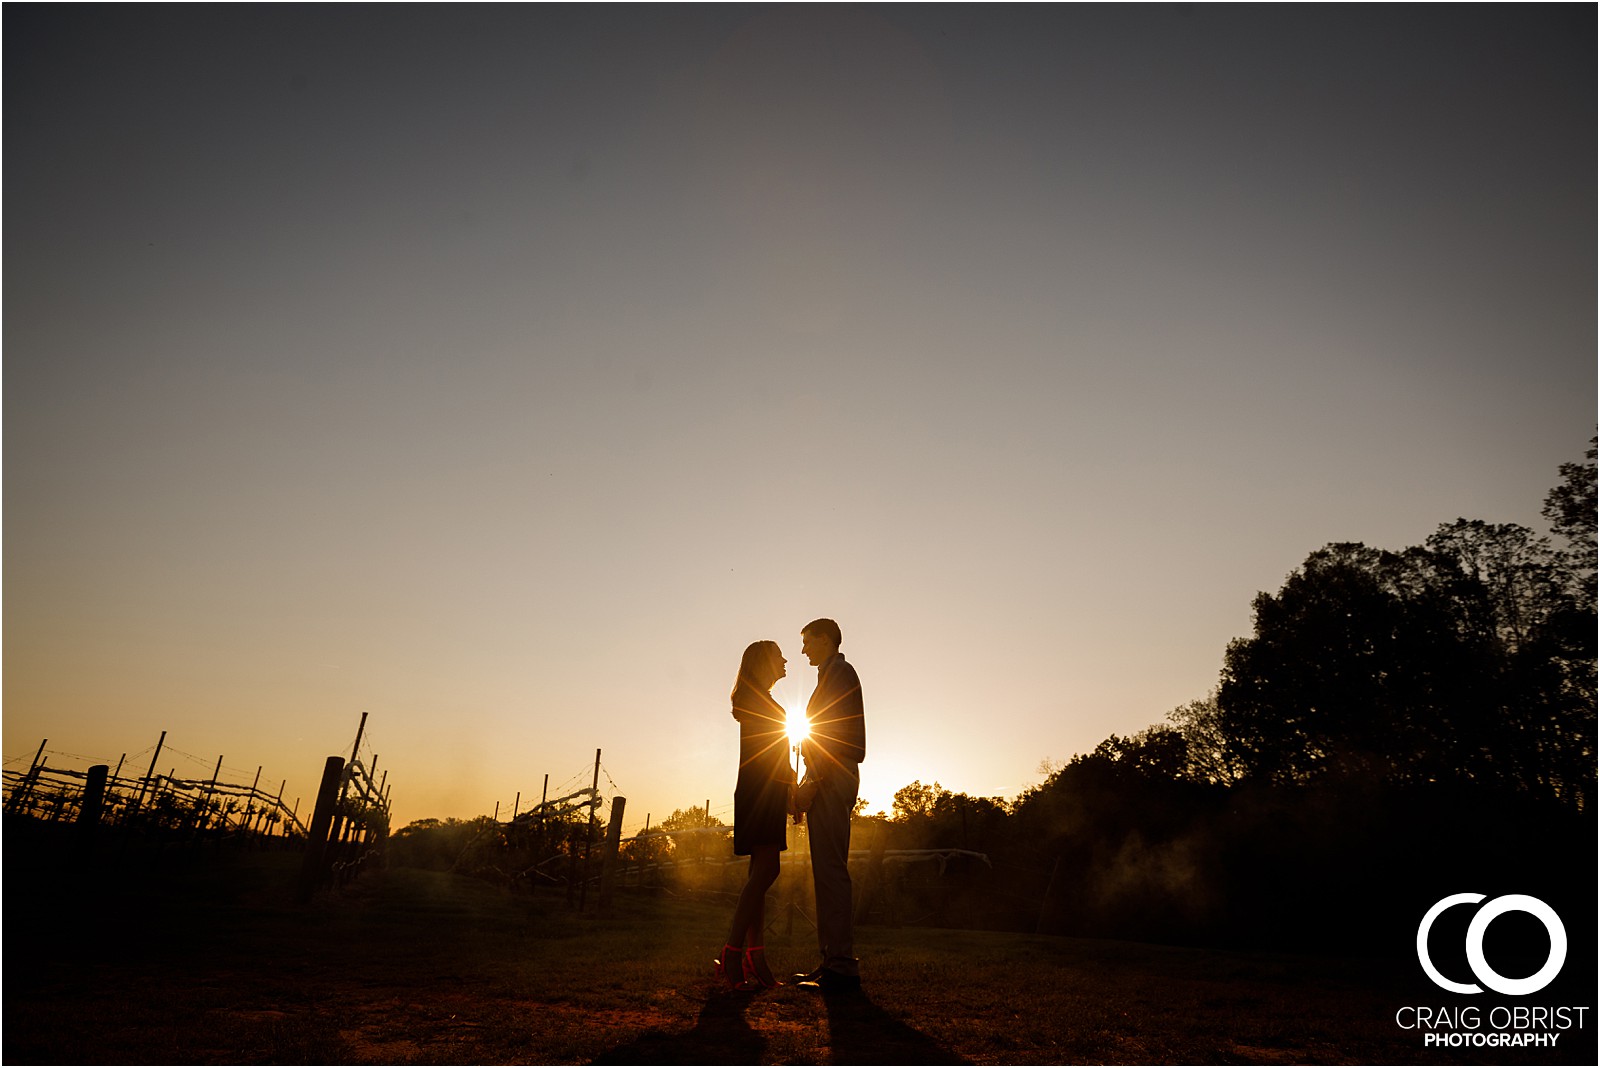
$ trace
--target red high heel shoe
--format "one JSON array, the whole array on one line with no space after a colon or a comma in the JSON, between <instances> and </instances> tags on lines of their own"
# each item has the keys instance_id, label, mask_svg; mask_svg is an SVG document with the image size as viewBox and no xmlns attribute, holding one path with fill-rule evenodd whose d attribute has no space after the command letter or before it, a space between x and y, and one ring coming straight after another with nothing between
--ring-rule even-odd
<instances>
[{"instance_id":1,"label":"red high heel shoe","mask_svg":"<svg viewBox=\"0 0 1600 1068\"><path fill-rule=\"evenodd\" d=\"M746 982L752 983L757 987L764 989L770 989L782 984L772 974L769 967L765 978L757 969L754 962L753 954L758 951L763 953L763 963L765 963L764 956L764 946L751 946L744 949L744 972Z\"/></svg>"},{"instance_id":2,"label":"red high heel shoe","mask_svg":"<svg viewBox=\"0 0 1600 1068\"><path fill-rule=\"evenodd\" d=\"M730 944L725 944L720 958L713 961L714 975L717 981L725 984L730 990L738 992L747 992L755 990L760 986L759 982L748 977L747 953L741 947ZM739 977L735 978L729 971L730 952L739 962Z\"/></svg>"}]
</instances>

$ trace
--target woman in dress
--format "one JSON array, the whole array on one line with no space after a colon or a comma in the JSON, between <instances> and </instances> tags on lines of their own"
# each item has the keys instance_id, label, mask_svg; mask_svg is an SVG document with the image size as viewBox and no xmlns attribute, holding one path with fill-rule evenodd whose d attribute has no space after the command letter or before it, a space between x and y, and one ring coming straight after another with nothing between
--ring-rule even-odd
<instances>
[{"instance_id":1,"label":"woman in dress","mask_svg":"<svg viewBox=\"0 0 1600 1068\"><path fill-rule=\"evenodd\" d=\"M785 711L769 693L773 685L786 675L786 661L776 643L760 640L746 647L732 694L732 713L740 728L740 763L735 793L734 854L750 856L747 880L741 891L723 950L716 963L716 975L734 989L749 990L778 985L764 957L765 895L779 874L779 853L786 848L786 823L794 774L789 762Z\"/></svg>"}]
</instances>

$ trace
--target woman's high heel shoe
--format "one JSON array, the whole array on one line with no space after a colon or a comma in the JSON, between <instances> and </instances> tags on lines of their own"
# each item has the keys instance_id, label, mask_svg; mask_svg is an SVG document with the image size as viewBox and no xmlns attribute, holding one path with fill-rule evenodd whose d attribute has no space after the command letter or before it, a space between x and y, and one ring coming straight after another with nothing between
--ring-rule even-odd
<instances>
[{"instance_id":1,"label":"woman's high heel shoe","mask_svg":"<svg viewBox=\"0 0 1600 1068\"><path fill-rule=\"evenodd\" d=\"M744 949L744 972L746 981L759 988L768 989L778 986L780 982L775 978L766 964L764 956L764 946L751 946ZM757 968L753 954L758 952L762 953L761 968Z\"/></svg>"},{"instance_id":2,"label":"woman's high heel shoe","mask_svg":"<svg viewBox=\"0 0 1600 1068\"><path fill-rule=\"evenodd\" d=\"M747 953L741 947L730 944L725 944L720 958L713 961L714 975L717 981L725 984L731 990L739 992L747 992L758 988L761 984L748 976ZM737 960L738 976L733 975L730 969L730 964Z\"/></svg>"}]
</instances>

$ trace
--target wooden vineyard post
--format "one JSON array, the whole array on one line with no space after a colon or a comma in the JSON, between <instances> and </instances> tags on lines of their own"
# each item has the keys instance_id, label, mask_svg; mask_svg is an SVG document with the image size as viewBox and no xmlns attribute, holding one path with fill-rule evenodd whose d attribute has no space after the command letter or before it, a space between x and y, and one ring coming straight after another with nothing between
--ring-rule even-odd
<instances>
[{"instance_id":1,"label":"wooden vineyard post","mask_svg":"<svg viewBox=\"0 0 1600 1068\"><path fill-rule=\"evenodd\" d=\"M24 802L30 815L34 813L34 801L33 796L39 779L47 766L48 756L41 759L33 771L27 787L27 793L24 798ZM49 822L56 822L60 814L60 807L59 805L54 808Z\"/></svg>"},{"instance_id":2,"label":"wooden vineyard post","mask_svg":"<svg viewBox=\"0 0 1600 1068\"><path fill-rule=\"evenodd\" d=\"M257 806L258 797L257 793L263 768L259 765L253 782L249 799L246 805L245 818L242 828L247 838L254 836L255 824L258 813Z\"/></svg>"},{"instance_id":3,"label":"wooden vineyard post","mask_svg":"<svg viewBox=\"0 0 1600 1068\"><path fill-rule=\"evenodd\" d=\"M40 765L40 759L48 742L47 738L42 741L30 766L28 773L13 791L7 810L14 811L19 811L21 805L26 798L26 794L31 791L32 784Z\"/></svg>"},{"instance_id":4,"label":"wooden vineyard post","mask_svg":"<svg viewBox=\"0 0 1600 1068\"><path fill-rule=\"evenodd\" d=\"M155 773L155 768L165 741L167 732L163 730L154 751L147 774L141 782L140 789L133 806L133 811L137 811L142 808L146 790L152 786Z\"/></svg>"},{"instance_id":5,"label":"wooden vineyard post","mask_svg":"<svg viewBox=\"0 0 1600 1068\"><path fill-rule=\"evenodd\" d=\"M273 815L278 817L278 820L284 822L285 836L287 836L288 829L286 821L282 821L281 812L281 803L283 791L286 787L286 779L281 781L280 788L274 800L273 810L272 808ZM264 830L265 835L270 839L273 823L269 821L265 823Z\"/></svg>"},{"instance_id":6,"label":"wooden vineyard post","mask_svg":"<svg viewBox=\"0 0 1600 1068\"><path fill-rule=\"evenodd\" d=\"M202 796L196 805L193 841L197 842L201 840L204 832L208 828L210 804L216 785L218 781L223 760L223 756L219 755L215 771Z\"/></svg>"},{"instance_id":7,"label":"wooden vineyard post","mask_svg":"<svg viewBox=\"0 0 1600 1068\"><path fill-rule=\"evenodd\" d=\"M613 887L616 877L623 815L627 799L618 795L612 798L608 830L602 856L602 867L598 911L603 914L609 909Z\"/></svg>"},{"instance_id":8,"label":"wooden vineyard post","mask_svg":"<svg viewBox=\"0 0 1600 1068\"><path fill-rule=\"evenodd\" d=\"M363 710L356 734L349 763L354 766L358 758L360 744L369 713ZM345 820L342 813L336 812L334 818L333 831L331 836L336 842L341 840L345 829ZM335 807L340 808L345 799L349 783L348 776L339 786L337 800Z\"/></svg>"},{"instance_id":9,"label":"wooden vineyard post","mask_svg":"<svg viewBox=\"0 0 1600 1068\"><path fill-rule=\"evenodd\" d=\"M335 809L337 807L344 766L344 760L337 755L326 758L325 766L307 839L305 856L300 877L298 896L302 903L309 901L313 893L322 880L327 843Z\"/></svg>"},{"instance_id":10,"label":"wooden vineyard post","mask_svg":"<svg viewBox=\"0 0 1600 1068\"><path fill-rule=\"evenodd\" d=\"M108 764L96 764L88 769L77 819L80 834L86 840L90 838L98 825L105 795L107 778L110 769Z\"/></svg>"},{"instance_id":11,"label":"wooden vineyard post","mask_svg":"<svg viewBox=\"0 0 1600 1068\"><path fill-rule=\"evenodd\" d=\"M116 767L111 773L108 779L108 790L115 791L120 780L120 774L126 759L127 754L123 753Z\"/></svg>"},{"instance_id":12,"label":"wooden vineyard post","mask_svg":"<svg viewBox=\"0 0 1600 1068\"><path fill-rule=\"evenodd\" d=\"M585 838L582 875L579 887L579 900L578 909L580 913L585 910L587 885L590 874L590 863L595 821L599 801L598 786L598 779L600 768L601 750L597 748L595 759L590 805Z\"/></svg>"}]
</instances>

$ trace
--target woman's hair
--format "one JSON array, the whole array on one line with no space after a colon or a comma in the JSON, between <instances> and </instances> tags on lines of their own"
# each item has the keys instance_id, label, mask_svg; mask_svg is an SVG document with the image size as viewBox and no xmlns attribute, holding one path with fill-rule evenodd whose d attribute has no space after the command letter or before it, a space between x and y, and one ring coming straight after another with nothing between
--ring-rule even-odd
<instances>
[{"instance_id":1,"label":"woman's hair","mask_svg":"<svg viewBox=\"0 0 1600 1068\"><path fill-rule=\"evenodd\" d=\"M781 651L776 642L769 640L762 640L751 643L744 651L735 685L729 697L736 697L740 688L746 686L764 691L766 687L759 686L755 680L761 668L775 665L781 656Z\"/></svg>"}]
</instances>

